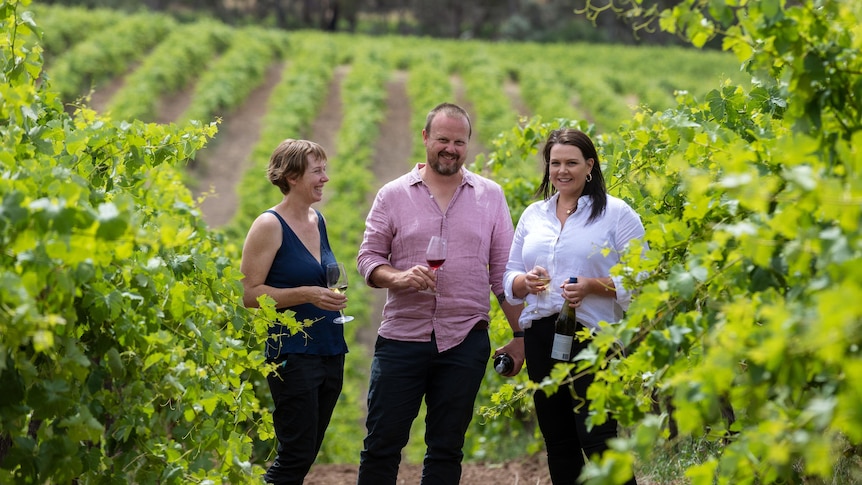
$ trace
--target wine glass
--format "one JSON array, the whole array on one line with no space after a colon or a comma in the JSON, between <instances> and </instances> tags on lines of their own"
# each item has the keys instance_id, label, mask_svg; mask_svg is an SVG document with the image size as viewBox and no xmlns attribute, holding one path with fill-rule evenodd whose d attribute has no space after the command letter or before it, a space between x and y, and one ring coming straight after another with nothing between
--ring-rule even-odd
<instances>
[{"instance_id":1,"label":"wine glass","mask_svg":"<svg viewBox=\"0 0 862 485\"><path fill-rule=\"evenodd\" d=\"M532 271L539 275L539 282L546 288L537 294L537 306L533 313L538 313L540 309L544 308L546 306L550 292L551 275L549 274L550 259L548 255L539 255L536 259Z\"/></svg>"},{"instance_id":2,"label":"wine glass","mask_svg":"<svg viewBox=\"0 0 862 485\"><path fill-rule=\"evenodd\" d=\"M328 264L326 268L327 286L333 291L341 294L346 293L348 286L348 280L344 265L340 262ZM341 324L354 320L354 316L345 316L343 311L339 310L340 317L335 318L334 323Z\"/></svg>"},{"instance_id":3,"label":"wine glass","mask_svg":"<svg viewBox=\"0 0 862 485\"><path fill-rule=\"evenodd\" d=\"M435 272L442 266L446 259L447 253L447 241L445 238L438 236L432 236L426 250L426 261L430 269ZM423 293L435 294L435 291L430 289L422 290Z\"/></svg>"}]
</instances>

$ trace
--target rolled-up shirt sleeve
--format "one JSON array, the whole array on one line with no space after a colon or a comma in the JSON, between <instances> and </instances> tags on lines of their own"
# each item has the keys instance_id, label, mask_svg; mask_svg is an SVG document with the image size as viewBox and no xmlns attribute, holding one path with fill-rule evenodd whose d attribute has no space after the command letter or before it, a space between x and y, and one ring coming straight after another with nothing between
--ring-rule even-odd
<instances>
[{"instance_id":1,"label":"rolled-up shirt sleeve","mask_svg":"<svg viewBox=\"0 0 862 485\"><path fill-rule=\"evenodd\" d=\"M515 230L503 281L506 299L510 304L517 305L524 303L525 299L515 297L513 287L515 278L520 275L525 273L523 258L524 224L523 217Z\"/></svg>"},{"instance_id":2,"label":"rolled-up shirt sleeve","mask_svg":"<svg viewBox=\"0 0 862 485\"><path fill-rule=\"evenodd\" d=\"M385 200L378 193L366 219L366 228L357 257L357 269L370 287L377 287L370 281L370 276L376 268L382 265L390 264L389 258L391 251L391 246L393 235L390 224Z\"/></svg>"},{"instance_id":3,"label":"rolled-up shirt sleeve","mask_svg":"<svg viewBox=\"0 0 862 485\"><path fill-rule=\"evenodd\" d=\"M506 291L505 277L514 231L509 210L505 197L500 189L497 198L500 202L496 211L497 216L493 229L489 259L489 274L491 285L491 290L494 295L503 295Z\"/></svg>"}]
</instances>

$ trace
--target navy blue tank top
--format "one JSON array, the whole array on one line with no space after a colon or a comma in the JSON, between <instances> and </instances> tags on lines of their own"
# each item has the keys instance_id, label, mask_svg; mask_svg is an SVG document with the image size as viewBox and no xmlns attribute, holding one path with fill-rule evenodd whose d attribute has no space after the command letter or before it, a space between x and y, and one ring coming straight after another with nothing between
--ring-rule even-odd
<instances>
[{"instance_id":1,"label":"navy blue tank top","mask_svg":"<svg viewBox=\"0 0 862 485\"><path fill-rule=\"evenodd\" d=\"M312 320L316 323L304 329L308 336L301 333L289 336L287 328L277 323L270 327L266 348L266 357L271 360L277 359L280 355L291 353L322 355L337 355L347 353L348 349L344 337L343 326L332 321L340 314L336 311L324 310L310 303L302 304L278 309L279 311L290 310L294 312L296 321ZM291 288L303 286L319 286L326 287L326 265L336 261L329 243L325 223L321 213L317 211L321 261L318 262L279 214L272 210L266 210L278 218L282 227L282 244L277 252L265 281L266 285L279 288Z\"/></svg>"}]
</instances>

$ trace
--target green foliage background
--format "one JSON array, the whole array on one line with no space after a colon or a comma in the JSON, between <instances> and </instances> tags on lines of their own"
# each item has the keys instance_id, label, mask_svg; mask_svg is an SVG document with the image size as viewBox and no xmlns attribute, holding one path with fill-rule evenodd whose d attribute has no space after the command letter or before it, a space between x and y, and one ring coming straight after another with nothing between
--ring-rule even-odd
<instances>
[{"instance_id":1,"label":"green foliage background","mask_svg":"<svg viewBox=\"0 0 862 485\"><path fill-rule=\"evenodd\" d=\"M862 358L862 307L856 303L862 294L860 222L862 215L862 116L862 70L859 3L822 1L794 4L772 1L743 4L686 1L674 9L642 17L699 45L718 36L756 81L750 91L726 82L702 97L679 95L677 108L661 112L645 110L615 132L597 136L611 192L630 202L643 217L649 249L643 257L637 246L617 269L640 293L621 324L606 326L604 334L570 366L578 373L596 372L596 382L590 389L591 419L598 424L611 413L632 432L586 472L587 483L615 483L624 479L635 455L643 463L655 459L673 418L681 437L717 443L710 453L684 471L690 483L858 483L862 477L860 454L862 396L858 387ZM536 122L502 135L488 163L503 177L523 157L531 155L547 130L560 124ZM519 395L541 387L552 389L569 378L560 368L553 383L501 390L484 413L492 417L510 410ZM621 341L629 353L624 359L614 350ZM599 358L609 351L615 358Z\"/></svg>"},{"instance_id":2,"label":"green foliage background","mask_svg":"<svg viewBox=\"0 0 862 485\"><path fill-rule=\"evenodd\" d=\"M216 132L215 124L191 123L183 127L102 119L90 110L78 110L74 117L67 115L57 92L36 83L41 74L41 49L32 42L38 28L23 9L27 2L3 2L0 9L3 26L0 130L2 134L0 193L0 232L2 269L0 273L0 415L3 458L0 483L127 481L139 483L205 481L243 482L252 475L252 441L272 438L271 422L261 419L260 400L249 381L264 370L259 343L267 324L236 305L240 288L234 264L236 254L221 236L207 229L176 167L178 162L190 159Z\"/></svg>"},{"instance_id":3,"label":"green foliage background","mask_svg":"<svg viewBox=\"0 0 862 485\"><path fill-rule=\"evenodd\" d=\"M610 69L621 53L595 45L584 55L563 47L470 44L470 57L459 43L399 40L401 49L386 49L363 37L305 35L299 40L255 29L227 33L217 25L184 28L187 36L203 39L163 55L194 62L182 49L231 55L231 45L249 44L242 76L211 80L213 86L252 85L262 65L289 51L305 69L285 69L281 109L273 110L267 125L284 128L261 134L258 164L286 133L300 135L319 108L335 65L352 62L354 71L344 80L345 121L338 145L345 171L331 182L339 189L326 216L341 260L353 257L343 249L357 246L372 184L368 170L377 124L385 109L381 81L394 66L416 72L407 87L416 106L412 126L420 126L424 105L448 95L426 82L460 72L482 117L480 139L493 149L474 164L505 185L515 219L530 200L537 176L536 151L548 130L566 123L591 131L597 141L611 192L637 207L647 229L645 256L636 247L618 269L640 293L622 323L610 326L572 367L596 374L590 411L596 423L613 414L628 432L587 472L589 483L620 483L634 463L640 471L668 439L671 417L682 439L715 442L704 457L680 471L693 483L854 482L860 480L862 344L860 243L862 109L861 6L854 2L766 0L754 3L685 1L670 10L628 10L643 23L686 38L696 47L719 38L752 78L751 85L727 79L708 91L667 93L657 74L631 84L622 69ZM0 82L0 216L0 483L129 481L138 483L251 482L261 473L273 439L260 348L273 309L250 312L239 306L238 246L249 220L266 204L258 175L250 174L237 220L221 232L207 229L183 180L182 168L216 133L217 123L190 121L168 125L144 122L153 107L130 102L115 105L114 116L101 116L83 106L68 115L63 105L94 80L123 73L134 60L122 45L78 40L47 14L44 38L26 0L0 2ZM489 372L466 452L472 458L493 457L522 438L528 452L540 448L529 418L529 395L537 389L522 376L506 384ZM320 460L356 459L361 433L361 357L356 357L339 410L350 425L336 423ZM517 76L527 102L542 115L513 126L500 96L505 76ZM194 117L207 120L242 101L242 89L208 88ZM636 85L644 103L634 116L619 99L619 85ZM350 311L368 320L370 295L355 284ZM156 83L142 76L138 86L181 86L190 80L166 69ZM572 91L586 93L591 120L562 100ZM100 13L84 17L93 31L121 19ZM506 341L505 323L497 313L491 327L495 343ZM599 358L618 341L626 345L627 357ZM542 386L550 390L568 379L562 367ZM550 54L568 61L551 68L537 60ZM43 77L43 47L58 46L48 55L48 77ZM158 24L160 38L176 27L166 19ZM622 12L640 5L637 0L618 2ZM584 64L597 56L607 63ZM585 13L599 13L588 1Z\"/></svg>"}]
</instances>

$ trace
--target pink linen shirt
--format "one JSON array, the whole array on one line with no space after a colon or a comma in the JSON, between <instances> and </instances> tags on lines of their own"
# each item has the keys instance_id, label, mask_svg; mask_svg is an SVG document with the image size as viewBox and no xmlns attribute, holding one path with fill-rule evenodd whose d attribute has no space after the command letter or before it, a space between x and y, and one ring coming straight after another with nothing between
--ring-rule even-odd
<instances>
[{"instance_id":1,"label":"pink linen shirt","mask_svg":"<svg viewBox=\"0 0 862 485\"><path fill-rule=\"evenodd\" d=\"M427 265L424 252L432 235L441 235L447 239L447 258L437 273L437 295L422 293L415 289L389 289L378 333L383 338L404 341L428 342L435 333L438 351L442 352L459 345L478 322L489 320L491 294L503 296L503 277L514 232L514 228L506 200L499 184L462 168L463 179L445 212L441 210L420 176L419 169L425 164L417 164L410 172L384 185L378 193L366 220L366 230L357 258L357 269L371 287L370 276L376 267L388 264L397 270L406 270L418 264Z\"/></svg>"}]
</instances>

